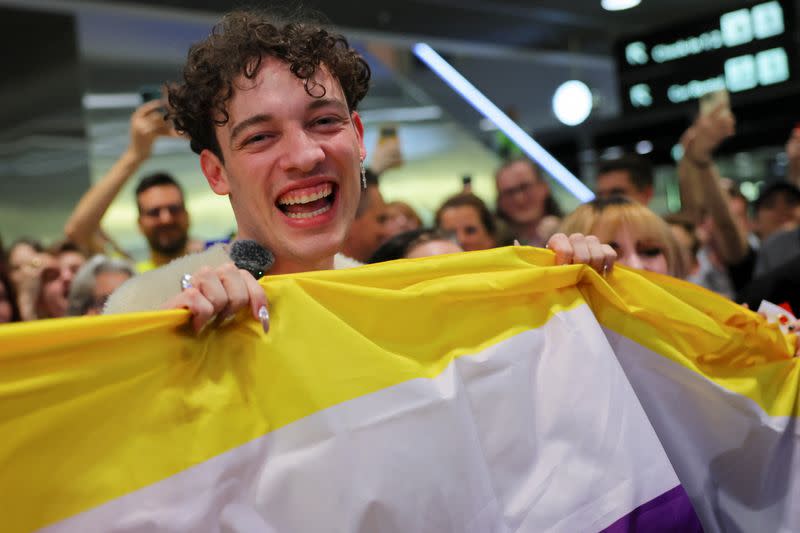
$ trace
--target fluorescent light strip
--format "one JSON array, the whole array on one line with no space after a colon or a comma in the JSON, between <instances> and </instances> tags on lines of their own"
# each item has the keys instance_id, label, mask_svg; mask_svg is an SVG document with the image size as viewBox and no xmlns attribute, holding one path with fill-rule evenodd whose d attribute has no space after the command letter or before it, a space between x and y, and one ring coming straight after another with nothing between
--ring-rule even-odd
<instances>
[{"instance_id":1,"label":"fluorescent light strip","mask_svg":"<svg viewBox=\"0 0 800 533\"><path fill-rule=\"evenodd\" d=\"M437 106L422 106L418 107L387 108L368 110L364 110L359 113L363 123L386 122L413 122L433 120L439 120L442 116L442 110Z\"/></svg>"},{"instance_id":2,"label":"fluorescent light strip","mask_svg":"<svg viewBox=\"0 0 800 533\"><path fill-rule=\"evenodd\" d=\"M413 53L474 107L478 111L490 120L530 157L580 201L585 202L592 200L595 195L583 183L559 162L512 120L427 44L423 43L418 43L413 46Z\"/></svg>"}]
</instances>

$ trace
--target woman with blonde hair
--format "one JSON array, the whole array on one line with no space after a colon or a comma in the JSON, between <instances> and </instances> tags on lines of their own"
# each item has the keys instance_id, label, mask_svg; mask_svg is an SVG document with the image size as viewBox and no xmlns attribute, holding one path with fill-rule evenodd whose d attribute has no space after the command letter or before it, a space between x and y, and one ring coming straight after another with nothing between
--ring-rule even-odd
<instances>
[{"instance_id":1,"label":"woman with blonde hair","mask_svg":"<svg viewBox=\"0 0 800 533\"><path fill-rule=\"evenodd\" d=\"M618 263L631 267L681 278L686 276L686 268L679 247L666 222L645 206L624 197L614 196L604 199L597 199L580 206L563 221L560 231L566 234L581 233L596 235L601 241L609 244L618 253Z\"/></svg>"}]
</instances>

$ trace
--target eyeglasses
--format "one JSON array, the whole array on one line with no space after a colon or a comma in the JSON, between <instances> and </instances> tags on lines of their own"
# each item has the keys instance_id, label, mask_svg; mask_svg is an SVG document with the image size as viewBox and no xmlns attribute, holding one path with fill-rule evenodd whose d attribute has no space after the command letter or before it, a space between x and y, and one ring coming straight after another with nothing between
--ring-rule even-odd
<instances>
[{"instance_id":1,"label":"eyeglasses","mask_svg":"<svg viewBox=\"0 0 800 533\"><path fill-rule=\"evenodd\" d=\"M171 204L167 205L155 207L140 211L141 215L148 218L159 218L161 214L161 211L165 209L169 212L170 216L175 217L184 213L185 211L185 206L182 204Z\"/></svg>"},{"instance_id":2,"label":"eyeglasses","mask_svg":"<svg viewBox=\"0 0 800 533\"><path fill-rule=\"evenodd\" d=\"M523 182L516 186L508 188L504 190L500 191L498 195L500 199L508 199L513 197L520 193L526 194L530 191L534 184L530 182Z\"/></svg>"}]
</instances>

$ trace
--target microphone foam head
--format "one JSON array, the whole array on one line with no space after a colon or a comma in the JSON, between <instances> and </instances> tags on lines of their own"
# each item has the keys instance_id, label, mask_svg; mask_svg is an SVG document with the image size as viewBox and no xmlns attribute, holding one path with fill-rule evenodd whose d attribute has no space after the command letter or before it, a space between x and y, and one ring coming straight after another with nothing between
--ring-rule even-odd
<instances>
[{"instance_id":1,"label":"microphone foam head","mask_svg":"<svg viewBox=\"0 0 800 533\"><path fill-rule=\"evenodd\" d=\"M246 270L252 274L256 279L260 279L271 267L275 260L274 254L257 242L252 240L237 240L232 245L230 253L230 257L237 267Z\"/></svg>"}]
</instances>

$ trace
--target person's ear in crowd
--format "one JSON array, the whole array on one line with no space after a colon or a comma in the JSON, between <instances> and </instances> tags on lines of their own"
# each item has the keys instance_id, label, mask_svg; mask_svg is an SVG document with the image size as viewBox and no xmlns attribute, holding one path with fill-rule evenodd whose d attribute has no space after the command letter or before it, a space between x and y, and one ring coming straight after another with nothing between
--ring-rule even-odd
<instances>
[{"instance_id":1,"label":"person's ear in crowd","mask_svg":"<svg viewBox=\"0 0 800 533\"><path fill-rule=\"evenodd\" d=\"M602 242L607 243L616 251L618 263L629 267L680 277L685 277L685 270L678 246L667 224L657 215L640 203L623 196L612 196L608 198L599 198L580 206L563 221L560 231L566 234L581 234L594 235Z\"/></svg>"},{"instance_id":2,"label":"person's ear in crowd","mask_svg":"<svg viewBox=\"0 0 800 533\"><path fill-rule=\"evenodd\" d=\"M122 284L135 275L135 270L132 264L124 260L112 258L102 255L95 255L84 264L77 272L72 281L68 296L68 302L67 316L97 315L101 314L108 297Z\"/></svg>"},{"instance_id":3,"label":"person's ear in crowd","mask_svg":"<svg viewBox=\"0 0 800 533\"><path fill-rule=\"evenodd\" d=\"M596 182L596 192L598 197L603 198L614 196L625 196L647 207L654 194L653 184L654 180L652 167L648 160L640 156L632 154L627 154L615 159L602 161L598 166Z\"/></svg>"},{"instance_id":4,"label":"person's ear in crowd","mask_svg":"<svg viewBox=\"0 0 800 533\"><path fill-rule=\"evenodd\" d=\"M396 201L386 204L385 211L385 232L388 239L401 233L422 228L422 222L420 218L413 208L407 203L399 201Z\"/></svg>"},{"instance_id":5,"label":"person's ear in crowd","mask_svg":"<svg viewBox=\"0 0 800 533\"><path fill-rule=\"evenodd\" d=\"M461 247L466 251L482 250L496 247L496 226L493 216L487 206L479 197L469 193L461 193L446 200L438 210L435 216L435 223L437 228L445 232L453 233Z\"/></svg>"},{"instance_id":6,"label":"person's ear in crowd","mask_svg":"<svg viewBox=\"0 0 800 533\"><path fill-rule=\"evenodd\" d=\"M495 182L497 193L497 216L509 226L514 238L525 244L536 246L544 246L548 238L539 234L540 224L545 216L561 217L561 212L552 195L539 167L528 159L512 159L501 166L495 173Z\"/></svg>"},{"instance_id":7,"label":"person's ear in crowd","mask_svg":"<svg viewBox=\"0 0 800 533\"><path fill-rule=\"evenodd\" d=\"M462 252L463 250L455 240L453 236L436 229L417 229L398 234L388 240L368 259L367 263L376 263L405 258L416 258Z\"/></svg>"}]
</instances>

